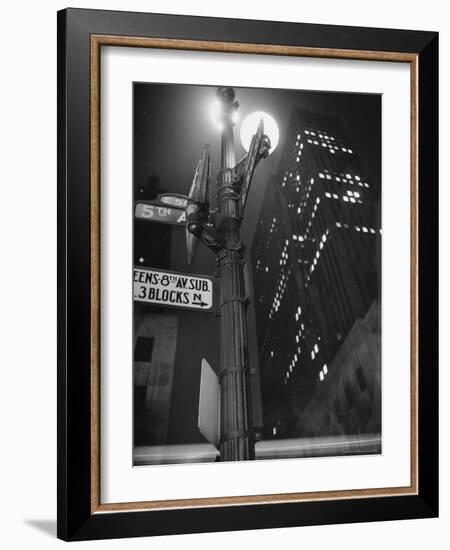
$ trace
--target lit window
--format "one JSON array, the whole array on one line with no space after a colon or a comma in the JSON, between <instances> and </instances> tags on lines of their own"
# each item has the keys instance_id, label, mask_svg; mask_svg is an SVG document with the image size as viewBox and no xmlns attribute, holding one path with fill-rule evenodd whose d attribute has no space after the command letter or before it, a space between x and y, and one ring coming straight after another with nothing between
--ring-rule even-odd
<instances>
[{"instance_id":1,"label":"lit window","mask_svg":"<svg viewBox=\"0 0 450 550\"><path fill-rule=\"evenodd\" d=\"M269 269L266 265L265 271L268 272L269 270Z\"/></svg>"},{"instance_id":2,"label":"lit window","mask_svg":"<svg viewBox=\"0 0 450 550\"><path fill-rule=\"evenodd\" d=\"M338 199L338 195L337 194L333 194L333 198L336 199Z\"/></svg>"},{"instance_id":3,"label":"lit window","mask_svg":"<svg viewBox=\"0 0 450 550\"><path fill-rule=\"evenodd\" d=\"M363 232L367 233L368 231L369 230L365 227L362 227Z\"/></svg>"},{"instance_id":4,"label":"lit window","mask_svg":"<svg viewBox=\"0 0 450 550\"><path fill-rule=\"evenodd\" d=\"M347 179L351 179L351 175L347 173L346 176Z\"/></svg>"},{"instance_id":5,"label":"lit window","mask_svg":"<svg viewBox=\"0 0 450 550\"><path fill-rule=\"evenodd\" d=\"M347 195L352 196L353 196L353 192L349 190L347 191Z\"/></svg>"},{"instance_id":6,"label":"lit window","mask_svg":"<svg viewBox=\"0 0 450 550\"><path fill-rule=\"evenodd\" d=\"M314 361L315 358L315 354L314 351L311 351L311 357Z\"/></svg>"},{"instance_id":7,"label":"lit window","mask_svg":"<svg viewBox=\"0 0 450 550\"><path fill-rule=\"evenodd\" d=\"M370 228L370 232L373 234L377 233L376 232L374 228Z\"/></svg>"},{"instance_id":8,"label":"lit window","mask_svg":"<svg viewBox=\"0 0 450 550\"><path fill-rule=\"evenodd\" d=\"M275 427L273 427L273 435L275 436L277 433L277 428Z\"/></svg>"},{"instance_id":9,"label":"lit window","mask_svg":"<svg viewBox=\"0 0 450 550\"><path fill-rule=\"evenodd\" d=\"M355 175L355 180L360 181L360 177L357 175Z\"/></svg>"},{"instance_id":10,"label":"lit window","mask_svg":"<svg viewBox=\"0 0 450 550\"><path fill-rule=\"evenodd\" d=\"M321 383L324 379L324 375L322 371L320 371L319 376Z\"/></svg>"},{"instance_id":11,"label":"lit window","mask_svg":"<svg viewBox=\"0 0 450 550\"><path fill-rule=\"evenodd\" d=\"M336 222L336 227L342 228L341 227L341 223L340 222Z\"/></svg>"},{"instance_id":12,"label":"lit window","mask_svg":"<svg viewBox=\"0 0 450 550\"><path fill-rule=\"evenodd\" d=\"M360 197L360 193L355 191L354 193L353 193L355 197L359 198Z\"/></svg>"},{"instance_id":13,"label":"lit window","mask_svg":"<svg viewBox=\"0 0 450 550\"><path fill-rule=\"evenodd\" d=\"M355 229L359 232L360 231L360 227L359 226L355 226Z\"/></svg>"},{"instance_id":14,"label":"lit window","mask_svg":"<svg viewBox=\"0 0 450 550\"><path fill-rule=\"evenodd\" d=\"M318 353L319 349L318 345L316 344L315 343L314 348L315 353Z\"/></svg>"},{"instance_id":15,"label":"lit window","mask_svg":"<svg viewBox=\"0 0 450 550\"><path fill-rule=\"evenodd\" d=\"M344 196L343 199L345 202L348 202L348 197L346 196Z\"/></svg>"},{"instance_id":16,"label":"lit window","mask_svg":"<svg viewBox=\"0 0 450 550\"><path fill-rule=\"evenodd\" d=\"M319 173L319 177L322 179L324 179L324 177L325 177L323 173Z\"/></svg>"},{"instance_id":17,"label":"lit window","mask_svg":"<svg viewBox=\"0 0 450 550\"><path fill-rule=\"evenodd\" d=\"M326 234L322 235L322 240L324 243L327 239L327 236L325 235Z\"/></svg>"},{"instance_id":18,"label":"lit window","mask_svg":"<svg viewBox=\"0 0 450 550\"><path fill-rule=\"evenodd\" d=\"M331 198L331 194L327 192L326 191L325 195L327 198Z\"/></svg>"},{"instance_id":19,"label":"lit window","mask_svg":"<svg viewBox=\"0 0 450 550\"><path fill-rule=\"evenodd\" d=\"M326 364L324 364L323 367L323 371L325 375L328 373L328 369Z\"/></svg>"},{"instance_id":20,"label":"lit window","mask_svg":"<svg viewBox=\"0 0 450 550\"><path fill-rule=\"evenodd\" d=\"M357 201L352 197L350 197L350 202L354 203Z\"/></svg>"}]
</instances>

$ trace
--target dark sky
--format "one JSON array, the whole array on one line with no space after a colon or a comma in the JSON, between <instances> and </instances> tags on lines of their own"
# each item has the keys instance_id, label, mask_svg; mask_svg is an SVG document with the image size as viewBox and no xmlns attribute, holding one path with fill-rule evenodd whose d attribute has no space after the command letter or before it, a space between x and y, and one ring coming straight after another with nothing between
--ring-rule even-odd
<instances>
[{"instance_id":1,"label":"dark sky","mask_svg":"<svg viewBox=\"0 0 450 550\"><path fill-rule=\"evenodd\" d=\"M187 194L204 144L211 145L211 199L215 207L215 179L220 163L220 133L211 120L211 106L215 98L216 87L166 84L134 83L134 175L135 197L139 186L144 184L150 175L156 174L160 180L160 191ZM381 181L380 141L381 137L381 104L379 95L268 89L234 88L239 105L239 120L255 110L269 112L279 124L280 141L276 150L257 167L248 199L242 229L242 240L250 251L267 180L270 174L276 173L283 150L283 142L293 108L297 107L338 118L345 128L351 144L360 157L367 176L374 181ZM203 441L196 427L201 357L206 357L218 373L219 319L210 313L187 312L171 309L169 313L178 313L179 325L170 427L170 443ZM187 266L184 228L176 227L172 229L170 270L212 275L215 270L215 257L210 251L199 245L195 262L192 266ZM257 368L257 355L253 307L248 311L251 367ZM246 154L240 143L238 120L235 135L237 161ZM257 424L260 419L260 407L257 399L254 410ZM139 221L135 224L147 223L150 239L152 223ZM254 389L257 394L258 380L255 376Z\"/></svg>"}]
</instances>

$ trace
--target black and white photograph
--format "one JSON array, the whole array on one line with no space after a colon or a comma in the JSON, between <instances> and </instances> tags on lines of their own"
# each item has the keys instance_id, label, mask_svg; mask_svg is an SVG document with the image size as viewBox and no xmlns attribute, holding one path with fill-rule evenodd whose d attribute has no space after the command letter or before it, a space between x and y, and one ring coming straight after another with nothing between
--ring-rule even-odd
<instances>
[{"instance_id":1,"label":"black and white photograph","mask_svg":"<svg viewBox=\"0 0 450 550\"><path fill-rule=\"evenodd\" d=\"M254 88L133 82L133 450L133 466L382 454L381 272L382 268L381 155L382 94Z\"/></svg>"},{"instance_id":2,"label":"black and white photograph","mask_svg":"<svg viewBox=\"0 0 450 550\"><path fill-rule=\"evenodd\" d=\"M450 201L450 137L444 120L450 120L450 89L450 36L446 4L437 0L409 5L383 0L370 4L355 0L311 2L254 2L77 0L72 7L60 0L41 2L6 3L3 10L2 163L2 390L2 547L8 550L59 550L63 542L83 543L82 550L184 550L276 550L306 547L363 550L446 548L450 533L450 429L448 317L450 302L449 217L444 208Z\"/></svg>"}]
</instances>

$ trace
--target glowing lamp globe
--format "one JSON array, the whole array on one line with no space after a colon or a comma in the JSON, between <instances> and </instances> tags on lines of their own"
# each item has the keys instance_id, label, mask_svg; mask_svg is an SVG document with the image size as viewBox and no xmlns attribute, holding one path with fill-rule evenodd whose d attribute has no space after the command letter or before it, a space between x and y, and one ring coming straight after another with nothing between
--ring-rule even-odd
<instances>
[{"instance_id":1,"label":"glowing lamp globe","mask_svg":"<svg viewBox=\"0 0 450 550\"><path fill-rule=\"evenodd\" d=\"M278 126L274 118L270 115L261 111L250 113L242 122L240 130L240 137L242 145L246 151L248 151L254 134L256 133L260 120L263 119L264 127L264 134L269 137L271 143L271 147L269 151L270 155L275 150L279 141L279 131Z\"/></svg>"}]
</instances>

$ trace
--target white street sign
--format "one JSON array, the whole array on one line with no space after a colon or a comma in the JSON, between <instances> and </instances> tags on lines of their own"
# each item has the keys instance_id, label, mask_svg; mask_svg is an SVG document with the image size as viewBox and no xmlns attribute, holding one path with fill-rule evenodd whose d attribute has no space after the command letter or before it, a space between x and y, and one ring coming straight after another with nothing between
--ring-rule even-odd
<instances>
[{"instance_id":1,"label":"white street sign","mask_svg":"<svg viewBox=\"0 0 450 550\"><path fill-rule=\"evenodd\" d=\"M134 300L137 301L162 306L168 306L186 309L191 309L205 311L210 311L213 306L213 281L211 277L193 275L177 272L169 271L165 271L153 268L142 268L134 267L134 273L133 284Z\"/></svg>"},{"instance_id":2,"label":"white street sign","mask_svg":"<svg viewBox=\"0 0 450 550\"><path fill-rule=\"evenodd\" d=\"M185 209L187 205L188 199L184 197L181 197L176 195L164 194L163 194L158 196L158 200L159 199L161 203L169 205L178 208Z\"/></svg>"},{"instance_id":3,"label":"white street sign","mask_svg":"<svg viewBox=\"0 0 450 550\"><path fill-rule=\"evenodd\" d=\"M206 359L202 359L201 370L201 376L199 400L198 425L200 431L207 440L217 448L219 448L220 434L220 385L218 377Z\"/></svg>"},{"instance_id":4,"label":"white street sign","mask_svg":"<svg viewBox=\"0 0 450 550\"><path fill-rule=\"evenodd\" d=\"M135 208L135 217L138 219L161 223L166 223L176 225L185 225L186 221L186 215L184 209L170 207L148 202L137 202Z\"/></svg>"}]
</instances>

